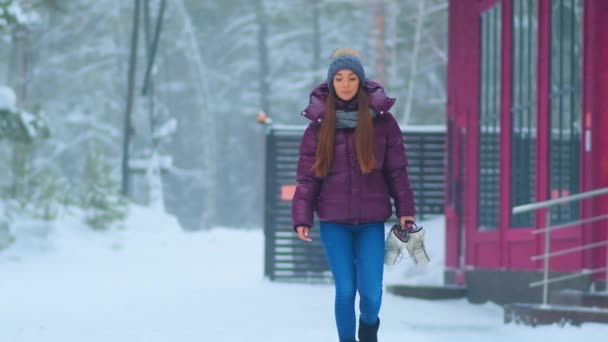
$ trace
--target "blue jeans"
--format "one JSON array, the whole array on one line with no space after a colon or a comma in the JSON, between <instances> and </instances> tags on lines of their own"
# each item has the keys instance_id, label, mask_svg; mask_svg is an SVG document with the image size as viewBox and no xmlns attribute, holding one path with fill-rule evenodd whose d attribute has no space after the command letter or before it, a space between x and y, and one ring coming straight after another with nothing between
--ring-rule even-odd
<instances>
[{"instance_id":1,"label":"blue jeans","mask_svg":"<svg viewBox=\"0 0 608 342\"><path fill-rule=\"evenodd\" d=\"M320 235L328 262L333 275L335 287L335 318L340 341L355 341L356 326L355 303L355 297L357 290L360 297L360 320L369 325L377 324L381 304L383 287L383 265L385 240L384 229L384 221L358 225L348 225L322 221L320 225Z\"/></svg>"}]
</instances>

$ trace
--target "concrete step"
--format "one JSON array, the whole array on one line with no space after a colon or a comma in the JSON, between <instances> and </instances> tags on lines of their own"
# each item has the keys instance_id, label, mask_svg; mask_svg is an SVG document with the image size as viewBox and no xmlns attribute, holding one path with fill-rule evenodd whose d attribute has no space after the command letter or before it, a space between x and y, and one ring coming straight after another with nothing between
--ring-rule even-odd
<instances>
[{"instance_id":1,"label":"concrete step","mask_svg":"<svg viewBox=\"0 0 608 342\"><path fill-rule=\"evenodd\" d=\"M596 308L568 305L548 305L520 303L504 304L504 323L515 323L533 326L551 324L563 325L568 324L579 326L585 322L608 323L608 309L600 308Z\"/></svg>"},{"instance_id":2,"label":"concrete step","mask_svg":"<svg viewBox=\"0 0 608 342\"><path fill-rule=\"evenodd\" d=\"M551 294L550 303L558 305L566 305L590 307L608 308L608 292L588 292L577 290L560 290L558 291L552 291Z\"/></svg>"},{"instance_id":3,"label":"concrete step","mask_svg":"<svg viewBox=\"0 0 608 342\"><path fill-rule=\"evenodd\" d=\"M386 287L388 292L400 296L413 298L428 299L433 300L466 298L467 294L467 289L465 287L454 285L390 285Z\"/></svg>"}]
</instances>

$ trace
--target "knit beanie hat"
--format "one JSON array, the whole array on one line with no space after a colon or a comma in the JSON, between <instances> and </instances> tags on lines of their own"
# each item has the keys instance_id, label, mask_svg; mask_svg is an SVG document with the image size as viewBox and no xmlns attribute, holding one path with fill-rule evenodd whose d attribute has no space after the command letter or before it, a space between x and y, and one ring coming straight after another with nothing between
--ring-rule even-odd
<instances>
[{"instance_id":1,"label":"knit beanie hat","mask_svg":"<svg viewBox=\"0 0 608 342\"><path fill-rule=\"evenodd\" d=\"M342 48L334 51L331 56L332 60L328 70L327 77L327 81L328 85L331 85L334 77L337 72L343 69L348 69L353 71L358 77L361 83L364 84L366 80L365 73L364 69L359 59L359 54L356 50L348 48Z\"/></svg>"}]
</instances>

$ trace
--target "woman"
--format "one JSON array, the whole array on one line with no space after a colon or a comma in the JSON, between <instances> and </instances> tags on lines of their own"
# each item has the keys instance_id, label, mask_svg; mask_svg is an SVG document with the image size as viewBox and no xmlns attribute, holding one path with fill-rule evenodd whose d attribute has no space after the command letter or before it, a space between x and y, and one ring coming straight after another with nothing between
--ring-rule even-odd
<instances>
[{"instance_id":1,"label":"woman","mask_svg":"<svg viewBox=\"0 0 608 342\"><path fill-rule=\"evenodd\" d=\"M359 60L357 52L351 49L339 49L333 54L326 81L312 91L309 105L302 114L312 121L307 128L301 141L297 175L297 185L292 204L292 216L293 226L300 239L310 242L309 232L313 224L313 212L317 213L320 223L320 235L335 284L335 318L340 341L355 341L356 319L354 303L357 291L360 297L360 311L358 337L361 342L376 342L383 285L384 225L392 213L390 197L394 199L396 213L402 226L414 221L415 208L413 192L410 186L406 169L407 163L401 131L395 119L389 111L396 100L386 96L381 84L366 79L364 69Z\"/></svg>"}]
</instances>

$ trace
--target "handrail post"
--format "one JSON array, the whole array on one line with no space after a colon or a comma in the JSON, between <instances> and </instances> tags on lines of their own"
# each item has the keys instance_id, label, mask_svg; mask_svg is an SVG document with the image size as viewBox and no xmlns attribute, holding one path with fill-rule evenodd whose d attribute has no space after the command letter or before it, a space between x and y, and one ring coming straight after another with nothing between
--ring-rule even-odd
<instances>
[{"instance_id":1,"label":"handrail post","mask_svg":"<svg viewBox=\"0 0 608 342\"><path fill-rule=\"evenodd\" d=\"M547 305L548 301L548 288L549 266L550 258L549 258L551 238L550 219L550 208L546 208L546 227L548 228L545 234L545 248L544 255L545 253L544 262L543 297L543 305Z\"/></svg>"},{"instance_id":2,"label":"handrail post","mask_svg":"<svg viewBox=\"0 0 608 342\"><path fill-rule=\"evenodd\" d=\"M545 229L536 230L535 233L545 233L545 238L543 263L544 272L543 281L534 282L529 285L535 287L542 283L543 287L543 297L542 304L546 306L548 302L548 291L550 262L551 232L554 229L559 229L578 223L594 222L601 219L605 219L604 215L597 216L587 219L580 219L576 222L570 222L565 225L557 225L551 228L550 209L554 206L579 201L604 195L608 195L608 187L606 187L571 195L517 206L512 209L512 214L518 214L541 209L545 209L546 225ZM604 291L608 294L608 245L606 248L605 281L605 286ZM593 274L599 272L603 269L599 267L590 272ZM561 276L551 280L563 280ZM594 244L593 248L598 247ZM589 244L584 245L589 247ZM536 255L533 260L537 257Z\"/></svg>"}]
</instances>

